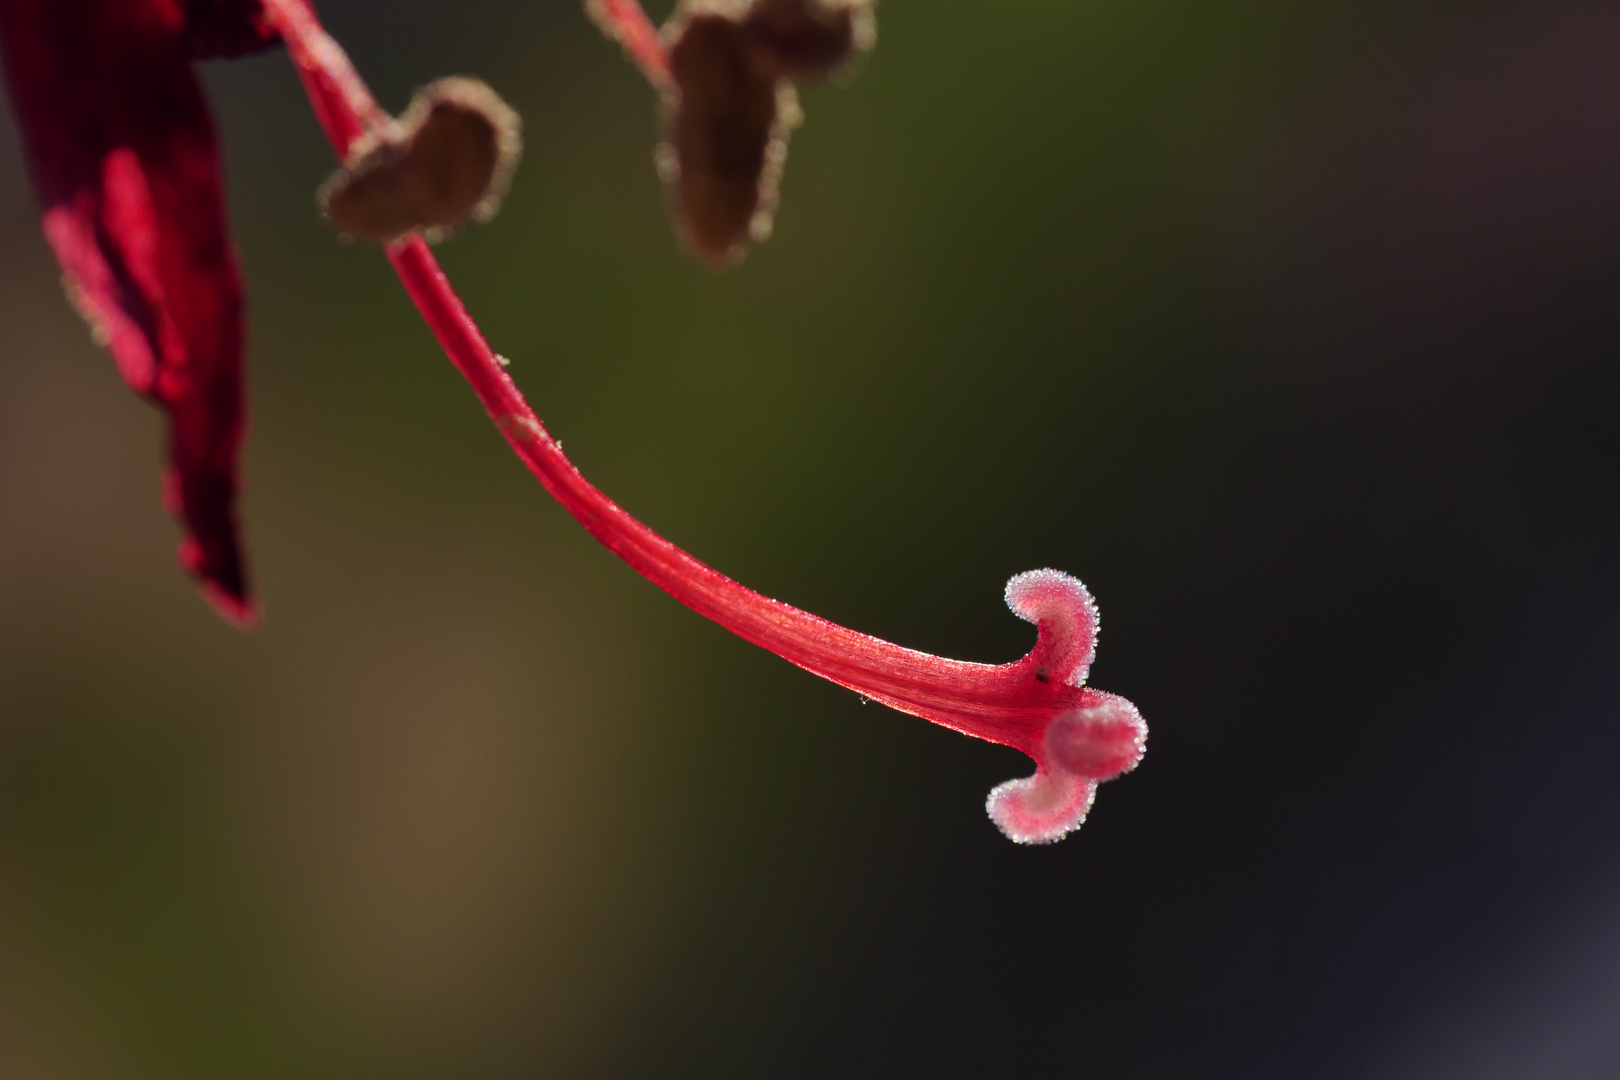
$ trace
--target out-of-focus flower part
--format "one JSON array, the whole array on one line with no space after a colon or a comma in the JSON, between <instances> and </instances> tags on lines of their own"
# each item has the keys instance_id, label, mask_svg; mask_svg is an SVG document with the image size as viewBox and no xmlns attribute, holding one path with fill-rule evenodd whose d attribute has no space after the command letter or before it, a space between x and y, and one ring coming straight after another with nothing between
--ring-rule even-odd
<instances>
[{"instance_id":1,"label":"out-of-focus flower part","mask_svg":"<svg viewBox=\"0 0 1620 1080\"><path fill-rule=\"evenodd\" d=\"M771 234L790 132L802 121L795 83L822 79L849 66L876 41L872 0L682 0L661 31L661 44L650 36L652 26L635 0L587 0L587 10L609 36L621 42L663 98L670 138L657 154L660 171L669 185L680 234L694 254L713 265L724 266L739 261L749 240L762 241Z\"/></svg>"},{"instance_id":2,"label":"out-of-focus flower part","mask_svg":"<svg viewBox=\"0 0 1620 1080\"><path fill-rule=\"evenodd\" d=\"M769 235L789 134L799 115L792 83L774 76L756 57L741 24L726 15L698 10L683 12L674 28L669 56L676 89L669 97L669 146L662 163L684 239L695 254L716 266L739 260L749 237L760 241Z\"/></svg>"},{"instance_id":3,"label":"out-of-focus flower part","mask_svg":"<svg viewBox=\"0 0 1620 1080\"><path fill-rule=\"evenodd\" d=\"M0 46L47 237L60 263L68 296L111 352L126 383L161 406L169 418L169 463L164 483L165 502L185 527L179 557L223 615L241 624L257 617L237 528L238 452L244 434L243 375L244 327L242 286L227 229L217 139L191 61L212 56L235 55L272 44L277 38L252 0L0 0Z\"/></svg>"},{"instance_id":4,"label":"out-of-focus flower part","mask_svg":"<svg viewBox=\"0 0 1620 1080\"><path fill-rule=\"evenodd\" d=\"M263 13L260 0L184 0L181 4L188 47L194 59L226 58L235 57L261 50L279 42L278 36Z\"/></svg>"},{"instance_id":5,"label":"out-of-focus flower part","mask_svg":"<svg viewBox=\"0 0 1620 1080\"><path fill-rule=\"evenodd\" d=\"M661 90L669 89L670 76L667 52L659 30L646 15L638 0L585 0L584 6L587 15L610 40L616 41L654 87Z\"/></svg>"},{"instance_id":6,"label":"out-of-focus flower part","mask_svg":"<svg viewBox=\"0 0 1620 1080\"><path fill-rule=\"evenodd\" d=\"M417 92L404 115L366 136L351 154L348 164L328 181L318 196L325 215L343 233L385 243L418 229L431 242L441 239L470 219L486 222L496 215L521 153L521 121L517 113L482 81L453 76L438 80Z\"/></svg>"},{"instance_id":7,"label":"out-of-focus flower part","mask_svg":"<svg viewBox=\"0 0 1620 1080\"><path fill-rule=\"evenodd\" d=\"M780 76L803 82L825 78L850 65L875 43L876 29L871 0L755 0L742 16L742 23L751 51Z\"/></svg>"}]
</instances>

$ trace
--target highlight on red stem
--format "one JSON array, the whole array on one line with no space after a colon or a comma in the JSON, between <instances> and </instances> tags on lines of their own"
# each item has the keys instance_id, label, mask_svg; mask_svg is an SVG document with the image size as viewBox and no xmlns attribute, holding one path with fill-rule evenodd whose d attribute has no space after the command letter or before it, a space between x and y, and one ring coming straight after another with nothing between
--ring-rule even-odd
<instances>
[{"instance_id":1,"label":"highlight on red stem","mask_svg":"<svg viewBox=\"0 0 1620 1080\"><path fill-rule=\"evenodd\" d=\"M1036 763L1033 776L996 787L986 808L1005 835L1020 843L1045 843L1061 838L1082 823L1099 784L1135 767L1144 750L1147 726L1129 701L1084 686L1097 645L1097 609L1082 583L1050 568L1017 575L1006 586L1006 601L1014 613L1037 626L1037 642L1024 658L1000 666L951 660L884 642L758 594L689 555L624 511L583 477L529 406L461 303L425 242L415 233L385 247L389 258L420 313L512 448L547 490L603 545L690 609L806 670L884 704L968 735L1021 750ZM339 158L344 160L373 130L390 122L335 42L323 31L304 0L263 0L266 13L281 32L319 118Z\"/></svg>"}]
</instances>

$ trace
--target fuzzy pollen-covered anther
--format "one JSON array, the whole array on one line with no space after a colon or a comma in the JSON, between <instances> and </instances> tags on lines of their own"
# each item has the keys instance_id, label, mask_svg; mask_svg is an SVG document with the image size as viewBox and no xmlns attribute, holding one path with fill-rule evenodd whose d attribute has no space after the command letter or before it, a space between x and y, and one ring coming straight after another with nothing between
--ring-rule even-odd
<instances>
[{"instance_id":1,"label":"fuzzy pollen-covered anther","mask_svg":"<svg viewBox=\"0 0 1620 1080\"><path fill-rule=\"evenodd\" d=\"M800 81L820 80L845 69L876 42L876 25L871 0L754 0L741 21L751 52L778 75Z\"/></svg>"},{"instance_id":2,"label":"fuzzy pollen-covered anther","mask_svg":"<svg viewBox=\"0 0 1620 1080\"><path fill-rule=\"evenodd\" d=\"M820 80L849 68L876 40L873 0L681 0L665 25L656 34L636 0L587 0L586 9L607 35L621 43L662 97L669 135L656 154L661 174L668 184L678 229L691 253L719 268L740 261L750 240L763 241L771 234L790 133L802 120L795 84Z\"/></svg>"},{"instance_id":3,"label":"fuzzy pollen-covered anther","mask_svg":"<svg viewBox=\"0 0 1620 1080\"><path fill-rule=\"evenodd\" d=\"M669 55L675 90L666 96L665 107L669 117L669 144L661 154L661 168L668 183L682 235L692 252L714 266L724 266L741 259L748 239L762 240L770 234L790 132L799 119L794 88L751 55L743 28L735 19L712 4L689 4L679 11L666 33L672 40Z\"/></svg>"},{"instance_id":4,"label":"fuzzy pollen-covered anther","mask_svg":"<svg viewBox=\"0 0 1620 1080\"><path fill-rule=\"evenodd\" d=\"M353 149L345 165L322 188L317 198L325 215L341 233L386 244L415 231L431 241L441 239L469 220L486 222L495 216L521 153L521 122L518 114L482 81L454 76L439 80L418 91L405 114L372 132Z\"/></svg>"}]
</instances>

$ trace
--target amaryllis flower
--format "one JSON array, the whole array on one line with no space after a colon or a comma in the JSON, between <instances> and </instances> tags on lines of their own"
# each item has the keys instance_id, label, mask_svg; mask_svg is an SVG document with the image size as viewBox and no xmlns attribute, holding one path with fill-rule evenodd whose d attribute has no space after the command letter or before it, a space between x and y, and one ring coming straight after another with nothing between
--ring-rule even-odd
<instances>
[{"instance_id":1,"label":"amaryllis flower","mask_svg":"<svg viewBox=\"0 0 1620 1080\"><path fill-rule=\"evenodd\" d=\"M238 452L243 436L243 291L226 223L217 138L191 62L202 58L240 54L275 42L256 0L0 0L0 35L9 87L42 212L44 232L59 261L68 295L112 354L126 383L164 409L169 421L169 458L163 487L165 501L185 528L179 556L223 614L237 622L253 622L255 610L237 526Z\"/></svg>"}]
</instances>

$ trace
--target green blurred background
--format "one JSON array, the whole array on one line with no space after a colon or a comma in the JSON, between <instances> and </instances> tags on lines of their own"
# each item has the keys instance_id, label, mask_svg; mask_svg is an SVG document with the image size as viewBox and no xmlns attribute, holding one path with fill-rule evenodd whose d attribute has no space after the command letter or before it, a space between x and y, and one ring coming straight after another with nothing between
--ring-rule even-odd
<instances>
[{"instance_id":1,"label":"green blurred background","mask_svg":"<svg viewBox=\"0 0 1620 1080\"><path fill-rule=\"evenodd\" d=\"M774 238L720 275L679 252L651 161L659 130L651 93L571 2L325 0L321 11L389 108L440 74L481 74L525 116L528 150L501 218L444 246L441 256L498 351L585 474L664 535L758 590L895 641L968 660L1011 660L1031 638L999 601L1008 575L1044 565L1075 572L1097 593L1106 627L1092 683L1136 700L1154 730L1144 768L1104 790L1084 830L1053 848L1015 848L984 819L983 795L1025 759L861 702L694 617L593 544L510 457L372 249L337 243L312 206L332 162L282 55L205 66L228 156L234 225L252 290L252 426L245 509L266 623L246 636L215 620L173 564L174 529L158 507L159 417L130 397L62 298L7 118L0 118L0 1075L13 1078L903 1076L1610 1078L1620 1073L1620 664L1620 424L1620 12L1610 0L972 0L883 3L879 47L848 85L807 92Z\"/></svg>"}]
</instances>

